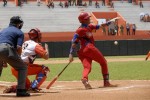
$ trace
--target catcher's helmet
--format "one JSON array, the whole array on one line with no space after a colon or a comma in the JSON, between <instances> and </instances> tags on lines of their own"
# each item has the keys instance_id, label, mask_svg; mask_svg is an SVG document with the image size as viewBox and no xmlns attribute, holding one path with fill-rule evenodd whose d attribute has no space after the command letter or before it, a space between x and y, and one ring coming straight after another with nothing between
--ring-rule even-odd
<instances>
[{"instance_id":1,"label":"catcher's helmet","mask_svg":"<svg viewBox=\"0 0 150 100\"><path fill-rule=\"evenodd\" d=\"M92 17L86 12L82 12L78 17L79 22L81 23L85 20L86 20L90 17Z\"/></svg>"},{"instance_id":2,"label":"catcher's helmet","mask_svg":"<svg viewBox=\"0 0 150 100\"><path fill-rule=\"evenodd\" d=\"M28 33L30 39L33 40L38 39L38 42L41 42L41 33L39 29L37 28L33 28L35 29L31 29Z\"/></svg>"}]
</instances>

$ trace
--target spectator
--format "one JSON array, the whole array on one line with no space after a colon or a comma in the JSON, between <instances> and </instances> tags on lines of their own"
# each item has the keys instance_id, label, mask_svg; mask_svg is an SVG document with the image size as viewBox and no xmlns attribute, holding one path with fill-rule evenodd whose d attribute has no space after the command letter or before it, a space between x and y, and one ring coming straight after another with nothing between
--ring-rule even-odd
<instances>
[{"instance_id":1,"label":"spectator","mask_svg":"<svg viewBox=\"0 0 150 100\"><path fill-rule=\"evenodd\" d=\"M18 0L18 6L22 7L22 1L20 0Z\"/></svg>"},{"instance_id":2,"label":"spectator","mask_svg":"<svg viewBox=\"0 0 150 100\"><path fill-rule=\"evenodd\" d=\"M60 5L63 9L63 4L60 0L59 7Z\"/></svg>"},{"instance_id":3,"label":"spectator","mask_svg":"<svg viewBox=\"0 0 150 100\"><path fill-rule=\"evenodd\" d=\"M87 3L86 2L81 6L83 6L87 7Z\"/></svg>"},{"instance_id":4,"label":"spectator","mask_svg":"<svg viewBox=\"0 0 150 100\"><path fill-rule=\"evenodd\" d=\"M73 0L68 0L68 5L71 6L71 1Z\"/></svg>"},{"instance_id":5,"label":"spectator","mask_svg":"<svg viewBox=\"0 0 150 100\"><path fill-rule=\"evenodd\" d=\"M99 2L96 0L95 5L96 8L100 8Z\"/></svg>"},{"instance_id":6,"label":"spectator","mask_svg":"<svg viewBox=\"0 0 150 100\"><path fill-rule=\"evenodd\" d=\"M142 8L144 7L142 1L140 0L139 4L141 9Z\"/></svg>"},{"instance_id":7,"label":"spectator","mask_svg":"<svg viewBox=\"0 0 150 100\"><path fill-rule=\"evenodd\" d=\"M27 4L27 0L23 0L25 1L23 2Z\"/></svg>"},{"instance_id":8,"label":"spectator","mask_svg":"<svg viewBox=\"0 0 150 100\"><path fill-rule=\"evenodd\" d=\"M76 5L74 6L78 5L76 4L76 0L73 0L72 6Z\"/></svg>"},{"instance_id":9,"label":"spectator","mask_svg":"<svg viewBox=\"0 0 150 100\"><path fill-rule=\"evenodd\" d=\"M37 5L40 6L41 2L41 0L37 0Z\"/></svg>"},{"instance_id":10,"label":"spectator","mask_svg":"<svg viewBox=\"0 0 150 100\"><path fill-rule=\"evenodd\" d=\"M102 6L105 6L105 0L102 0Z\"/></svg>"},{"instance_id":11,"label":"spectator","mask_svg":"<svg viewBox=\"0 0 150 100\"><path fill-rule=\"evenodd\" d=\"M3 0L4 4L3 3L4 8L7 4L7 0Z\"/></svg>"},{"instance_id":12,"label":"spectator","mask_svg":"<svg viewBox=\"0 0 150 100\"><path fill-rule=\"evenodd\" d=\"M65 8L68 8L69 5L67 1L66 0L64 4Z\"/></svg>"},{"instance_id":13,"label":"spectator","mask_svg":"<svg viewBox=\"0 0 150 100\"><path fill-rule=\"evenodd\" d=\"M121 0L122 4L124 1L125 0Z\"/></svg>"},{"instance_id":14,"label":"spectator","mask_svg":"<svg viewBox=\"0 0 150 100\"><path fill-rule=\"evenodd\" d=\"M140 21L143 21L145 13L143 12L141 13L140 14Z\"/></svg>"},{"instance_id":15,"label":"spectator","mask_svg":"<svg viewBox=\"0 0 150 100\"><path fill-rule=\"evenodd\" d=\"M89 0L89 6L92 6L92 0Z\"/></svg>"},{"instance_id":16,"label":"spectator","mask_svg":"<svg viewBox=\"0 0 150 100\"><path fill-rule=\"evenodd\" d=\"M118 33L119 28L117 24L115 24L115 29L116 35L120 35Z\"/></svg>"},{"instance_id":17,"label":"spectator","mask_svg":"<svg viewBox=\"0 0 150 100\"><path fill-rule=\"evenodd\" d=\"M54 8L54 4L53 1L49 0L48 3L47 7L48 5L49 8L51 8L49 7Z\"/></svg>"},{"instance_id":18,"label":"spectator","mask_svg":"<svg viewBox=\"0 0 150 100\"><path fill-rule=\"evenodd\" d=\"M130 35L130 24L128 22L126 25L127 35Z\"/></svg>"},{"instance_id":19,"label":"spectator","mask_svg":"<svg viewBox=\"0 0 150 100\"><path fill-rule=\"evenodd\" d=\"M116 23L112 22L111 23L109 26L109 34L111 35L115 35L115 24Z\"/></svg>"},{"instance_id":20,"label":"spectator","mask_svg":"<svg viewBox=\"0 0 150 100\"><path fill-rule=\"evenodd\" d=\"M114 2L111 1L110 4L111 8L114 8Z\"/></svg>"},{"instance_id":21,"label":"spectator","mask_svg":"<svg viewBox=\"0 0 150 100\"><path fill-rule=\"evenodd\" d=\"M132 26L132 35L135 35L136 27L136 25L134 23Z\"/></svg>"},{"instance_id":22,"label":"spectator","mask_svg":"<svg viewBox=\"0 0 150 100\"><path fill-rule=\"evenodd\" d=\"M102 25L102 33L103 31L104 35L107 35L106 31L106 27L103 27Z\"/></svg>"},{"instance_id":23,"label":"spectator","mask_svg":"<svg viewBox=\"0 0 150 100\"><path fill-rule=\"evenodd\" d=\"M122 36L124 33L124 28L122 24L120 27L120 32Z\"/></svg>"},{"instance_id":24,"label":"spectator","mask_svg":"<svg viewBox=\"0 0 150 100\"><path fill-rule=\"evenodd\" d=\"M77 0L77 5L80 6L84 6L82 4L82 0Z\"/></svg>"},{"instance_id":25,"label":"spectator","mask_svg":"<svg viewBox=\"0 0 150 100\"><path fill-rule=\"evenodd\" d=\"M148 13L145 13L143 20L145 22L149 22L150 21L150 17Z\"/></svg>"}]
</instances>

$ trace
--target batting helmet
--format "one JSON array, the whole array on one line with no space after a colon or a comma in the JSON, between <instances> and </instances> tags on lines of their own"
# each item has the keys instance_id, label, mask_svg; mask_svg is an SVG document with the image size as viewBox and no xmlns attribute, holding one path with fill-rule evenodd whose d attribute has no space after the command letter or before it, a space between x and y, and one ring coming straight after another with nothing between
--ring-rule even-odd
<instances>
[{"instance_id":1,"label":"batting helmet","mask_svg":"<svg viewBox=\"0 0 150 100\"><path fill-rule=\"evenodd\" d=\"M79 22L81 23L85 20L86 20L90 17L92 17L86 12L82 12L78 17Z\"/></svg>"},{"instance_id":2,"label":"batting helmet","mask_svg":"<svg viewBox=\"0 0 150 100\"><path fill-rule=\"evenodd\" d=\"M11 16L10 23L11 25L15 25L16 26L18 24L23 24L23 21L20 16L13 16L12 18Z\"/></svg>"},{"instance_id":3,"label":"batting helmet","mask_svg":"<svg viewBox=\"0 0 150 100\"><path fill-rule=\"evenodd\" d=\"M28 33L30 39L33 40L38 39L38 42L41 42L41 33L39 29L37 28L33 28L35 29L31 29Z\"/></svg>"}]
</instances>

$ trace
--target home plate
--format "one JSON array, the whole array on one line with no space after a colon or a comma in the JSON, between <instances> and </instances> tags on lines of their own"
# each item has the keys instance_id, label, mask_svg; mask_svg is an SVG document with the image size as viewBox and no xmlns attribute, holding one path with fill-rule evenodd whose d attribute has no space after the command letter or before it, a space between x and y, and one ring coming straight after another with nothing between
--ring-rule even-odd
<instances>
[{"instance_id":1,"label":"home plate","mask_svg":"<svg viewBox=\"0 0 150 100\"><path fill-rule=\"evenodd\" d=\"M0 93L0 96L5 97L16 97L16 93ZM43 93L30 93L30 96L39 96L45 94Z\"/></svg>"}]
</instances>

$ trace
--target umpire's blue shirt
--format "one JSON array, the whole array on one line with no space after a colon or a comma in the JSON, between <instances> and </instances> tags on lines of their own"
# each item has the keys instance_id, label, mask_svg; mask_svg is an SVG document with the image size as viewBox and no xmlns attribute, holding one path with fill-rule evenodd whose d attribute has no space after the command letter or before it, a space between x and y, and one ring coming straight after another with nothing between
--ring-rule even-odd
<instances>
[{"instance_id":1,"label":"umpire's blue shirt","mask_svg":"<svg viewBox=\"0 0 150 100\"><path fill-rule=\"evenodd\" d=\"M24 39L24 35L22 31L14 26L10 25L8 25L10 26L4 29L0 32L0 43L7 43L14 47L15 48L17 48L17 45L22 46Z\"/></svg>"}]
</instances>

